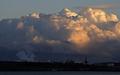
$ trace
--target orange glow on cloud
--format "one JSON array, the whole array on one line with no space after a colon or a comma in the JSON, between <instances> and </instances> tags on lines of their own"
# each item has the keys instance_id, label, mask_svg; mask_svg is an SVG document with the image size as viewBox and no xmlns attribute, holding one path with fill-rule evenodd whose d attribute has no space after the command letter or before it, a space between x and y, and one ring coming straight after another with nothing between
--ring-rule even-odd
<instances>
[{"instance_id":1,"label":"orange glow on cloud","mask_svg":"<svg viewBox=\"0 0 120 75\"><path fill-rule=\"evenodd\" d=\"M23 22L19 22L17 25L17 29L18 29L22 30L24 27L24 23Z\"/></svg>"},{"instance_id":2,"label":"orange glow on cloud","mask_svg":"<svg viewBox=\"0 0 120 75\"><path fill-rule=\"evenodd\" d=\"M74 32L71 34L69 39L67 40L73 43L77 46L82 47L86 46L87 43L88 45L89 39L89 38L86 32L84 31L80 31L78 32Z\"/></svg>"}]
</instances>

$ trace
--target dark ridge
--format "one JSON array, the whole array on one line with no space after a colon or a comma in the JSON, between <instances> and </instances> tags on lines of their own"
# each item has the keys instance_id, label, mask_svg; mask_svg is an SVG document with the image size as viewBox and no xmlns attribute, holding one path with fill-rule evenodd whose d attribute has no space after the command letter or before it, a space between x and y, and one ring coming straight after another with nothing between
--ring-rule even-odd
<instances>
[{"instance_id":1,"label":"dark ridge","mask_svg":"<svg viewBox=\"0 0 120 75\"><path fill-rule=\"evenodd\" d=\"M74 61L64 62L65 63L59 62L28 62L24 61L24 62L19 61L13 62L15 61L1 61L0 64L0 71L111 71L113 72L120 71L120 63L103 63L95 64L79 63L74 63Z\"/></svg>"}]
</instances>

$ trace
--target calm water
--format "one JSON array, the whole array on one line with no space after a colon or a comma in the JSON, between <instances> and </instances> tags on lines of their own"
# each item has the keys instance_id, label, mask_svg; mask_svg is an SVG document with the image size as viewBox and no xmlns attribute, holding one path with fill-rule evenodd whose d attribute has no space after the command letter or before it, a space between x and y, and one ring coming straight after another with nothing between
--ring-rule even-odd
<instances>
[{"instance_id":1,"label":"calm water","mask_svg":"<svg viewBox=\"0 0 120 75\"><path fill-rule=\"evenodd\" d=\"M120 75L120 72L0 72L0 75Z\"/></svg>"}]
</instances>

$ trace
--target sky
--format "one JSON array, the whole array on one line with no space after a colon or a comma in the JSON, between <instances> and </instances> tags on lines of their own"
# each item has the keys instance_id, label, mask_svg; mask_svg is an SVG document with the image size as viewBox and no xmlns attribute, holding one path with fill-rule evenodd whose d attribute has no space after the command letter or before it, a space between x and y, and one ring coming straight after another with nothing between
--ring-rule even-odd
<instances>
[{"instance_id":1,"label":"sky","mask_svg":"<svg viewBox=\"0 0 120 75\"><path fill-rule=\"evenodd\" d=\"M27 14L34 12L39 12L48 14L49 13L53 13L58 12L64 8L66 7L71 8L79 6L81 7L82 6L100 5L105 4L103 5L108 4L115 4L120 2L120 0L0 0L0 19L7 18L14 18L26 15Z\"/></svg>"}]
</instances>

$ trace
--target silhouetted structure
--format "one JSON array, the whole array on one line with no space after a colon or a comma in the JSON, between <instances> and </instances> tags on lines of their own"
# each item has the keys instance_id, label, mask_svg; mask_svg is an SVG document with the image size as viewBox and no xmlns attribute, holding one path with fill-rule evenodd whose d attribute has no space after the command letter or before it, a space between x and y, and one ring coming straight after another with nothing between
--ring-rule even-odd
<instances>
[{"instance_id":1,"label":"silhouetted structure","mask_svg":"<svg viewBox=\"0 0 120 75\"><path fill-rule=\"evenodd\" d=\"M9 61L1 61L0 64L0 71L119 71L120 73L120 63L113 63L111 64L113 65L108 65L112 63L106 63L92 64L86 64L88 63L87 58L84 59L86 60L85 63L72 63L74 62L70 63L54 62L17 62L13 61L15 62Z\"/></svg>"},{"instance_id":2,"label":"silhouetted structure","mask_svg":"<svg viewBox=\"0 0 120 75\"><path fill-rule=\"evenodd\" d=\"M86 64L88 64L88 60L86 55L84 62Z\"/></svg>"}]
</instances>

